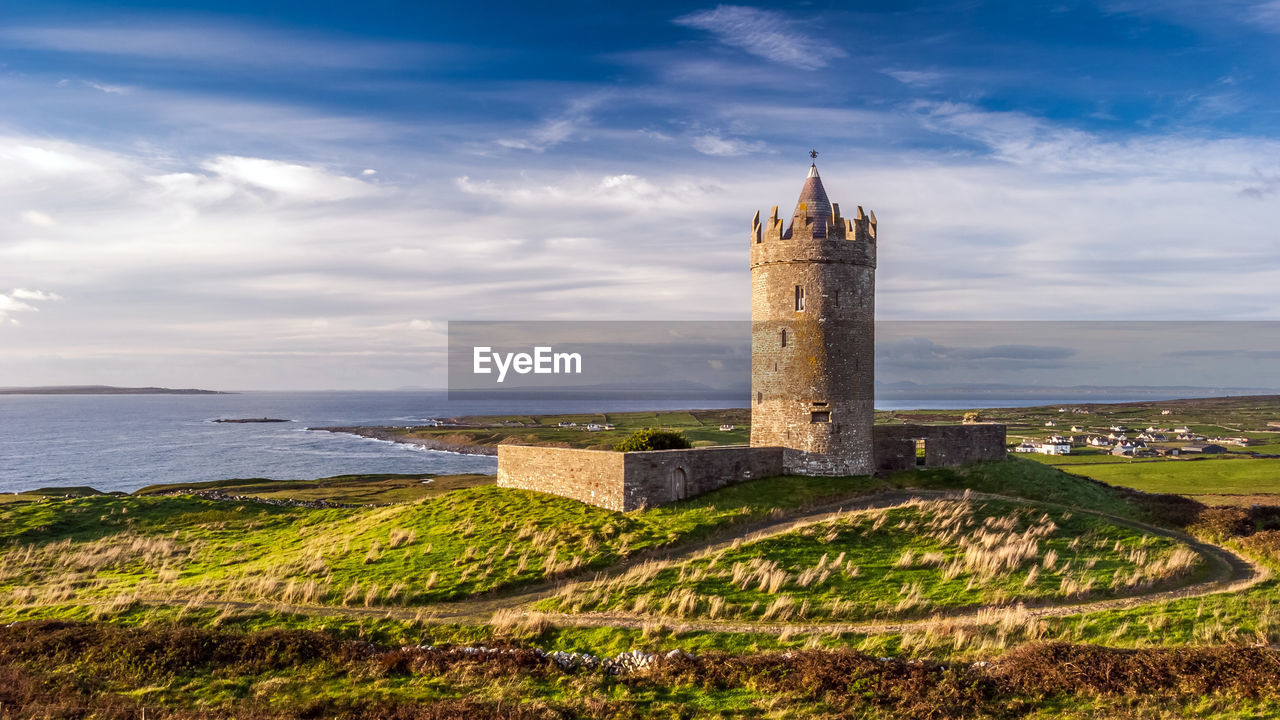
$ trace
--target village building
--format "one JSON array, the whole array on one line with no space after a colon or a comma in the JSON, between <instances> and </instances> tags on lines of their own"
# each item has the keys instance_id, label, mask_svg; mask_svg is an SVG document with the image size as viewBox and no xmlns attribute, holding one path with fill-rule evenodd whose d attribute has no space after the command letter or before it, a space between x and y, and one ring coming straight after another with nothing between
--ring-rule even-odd
<instances>
[{"instance_id":1,"label":"village building","mask_svg":"<svg viewBox=\"0 0 1280 720\"><path fill-rule=\"evenodd\" d=\"M1193 443L1180 448L1181 452L1185 454L1217 454L1226 453L1227 449L1221 445L1209 443Z\"/></svg>"}]
</instances>

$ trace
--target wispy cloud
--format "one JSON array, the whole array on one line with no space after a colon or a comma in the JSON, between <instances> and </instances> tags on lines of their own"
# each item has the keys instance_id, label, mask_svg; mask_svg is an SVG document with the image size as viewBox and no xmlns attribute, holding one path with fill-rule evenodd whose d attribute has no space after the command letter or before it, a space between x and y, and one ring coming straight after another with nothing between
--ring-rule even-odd
<instances>
[{"instance_id":1,"label":"wispy cloud","mask_svg":"<svg viewBox=\"0 0 1280 720\"><path fill-rule=\"evenodd\" d=\"M722 43L769 60L805 70L815 70L826 66L833 60L848 55L843 50L826 42L819 28L804 29L784 14L752 7L731 5L720 5L713 9L699 11L674 19L675 24L707 31Z\"/></svg>"},{"instance_id":2,"label":"wispy cloud","mask_svg":"<svg viewBox=\"0 0 1280 720\"><path fill-rule=\"evenodd\" d=\"M198 21L162 23L140 19L126 25L58 25L12 26L0 29L0 45L65 53L135 58L214 65L220 68L255 68L370 69L407 67L456 50L422 43L388 42L367 42L350 39L339 41L332 37L320 37L294 31L283 31L254 26ZM94 85L105 92L113 92L116 86Z\"/></svg>"},{"instance_id":3,"label":"wispy cloud","mask_svg":"<svg viewBox=\"0 0 1280 720\"><path fill-rule=\"evenodd\" d=\"M0 293L0 325L20 325L20 320L13 316L19 313L37 312L38 308L35 303L61 300L60 296L54 293L37 290L32 290L17 288L7 293Z\"/></svg>"},{"instance_id":4,"label":"wispy cloud","mask_svg":"<svg viewBox=\"0 0 1280 720\"><path fill-rule=\"evenodd\" d=\"M714 184L669 178L660 183L629 173L622 173L593 179L575 178L553 183L476 181L464 175L456 180L457 187L464 193L493 199L510 206L534 206L546 208L571 208L580 212L595 209L645 211L661 208L693 208L703 205L708 199L721 193L721 188Z\"/></svg>"},{"instance_id":5,"label":"wispy cloud","mask_svg":"<svg viewBox=\"0 0 1280 720\"><path fill-rule=\"evenodd\" d=\"M377 188L368 182L334 173L320 167L296 164L260 158L229 156L220 156L202 164L203 169L215 174L221 178L250 187L268 191L281 198L293 201L308 202L332 202L370 196L377 192Z\"/></svg>"},{"instance_id":6,"label":"wispy cloud","mask_svg":"<svg viewBox=\"0 0 1280 720\"><path fill-rule=\"evenodd\" d=\"M899 69L883 69L882 73L906 85L913 87L928 87L936 84L943 78L942 74L937 72Z\"/></svg>"},{"instance_id":7,"label":"wispy cloud","mask_svg":"<svg viewBox=\"0 0 1280 720\"><path fill-rule=\"evenodd\" d=\"M42 227L48 227L52 226L56 223L53 218L47 214L36 210L27 210L22 212L20 216L23 222L33 226Z\"/></svg>"},{"instance_id":8,"label":"wispy cloud","mask_svg":"<svg viewBox=\"0 0 1280 720\"><path fill-rule=\"evenodd\" d=\"M1268 0L1253 6L1248 16L1253 23L1264 29L1274 33L1280 33L1280 0Z\"/></svg>"},{"instance_id":9,"label":"wispy cloud","mask_svg":"<svg viewBox=\"0 0 1280 720\"><path fill-rule=\"evenodd\" d=\"M499 138L496 143L503 148L541 152L579 136L591 120L591 111L607 99L609 93L598 93L574 99L568 105L564 112L545 119L536 126L522 135Z\"/></svg>"},{"instance_id":10,"label":"wispy cloud","mask_svg":"<svg viewBox=\"0 0 1280 720\"><path fill-rule=\"evenodd\" d=\"M725 157L737 156L759 151L765 148L764 142L722 137L719 133L710 133L696 137L692 141L692 145L695 150L706 155Z\"/></svg>"}]
</instances>

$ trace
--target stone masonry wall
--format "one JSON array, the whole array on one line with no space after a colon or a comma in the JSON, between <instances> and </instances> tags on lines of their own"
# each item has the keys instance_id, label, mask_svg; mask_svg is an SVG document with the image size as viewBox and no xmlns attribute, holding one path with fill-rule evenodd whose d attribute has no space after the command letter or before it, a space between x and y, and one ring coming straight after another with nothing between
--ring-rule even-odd
<instances>
[{"instance_id":1,"label":"stone masonry wall","mask_svg":"<svg viewBox=\"0 0 1280 720\"><path fill-rule=\"evenodd\" d=\"M624 510L624 459L626 454L612 451L514 445L499 445L497 483L501 487L529 490L559 495L611 510Z\"/></svg>"},{"instance_id":2,"label":"stone masonry wall","mask_svg":"<svg viewBox=\"0 0 1280 720\"><path fill-rule=\"evenodd\" d=\"M664 504L691 497L740 481L783 474L782 448L753 448L746 446L724 446L679 450L622 453L609 451L514 445L499 445L497 485L558 495L612 510L627 511Z\"/></svg>"},{"instance_id":3,"label":"stone masonry wall","mask_svg":"<svg viewBox=\"0 0 1280 720\"><path fill-rule=\"evenodd\" d=\"M745 446L719 446L681 450L651 451L625 453L625 474L626 480L624 510L630 510L668 503L702 494L732 484L755 478L771 477L784 474L782 449L777 447L757 448Z\"/></svg>"},{"instance_id":4,"label":"stone masonry wall","mask_svg":"<svg viewBox=\"0 0 1280 720\"><path fill-rule=\"evenodd\" d=\"M878 472L888 472L916 467L916 439L925 440L925 467L952 467L971 463L1004 459L1006 455L1006 426L992 422L966 425L877 425L874 429L876 468Z\"/></svg>"}]
</instances>

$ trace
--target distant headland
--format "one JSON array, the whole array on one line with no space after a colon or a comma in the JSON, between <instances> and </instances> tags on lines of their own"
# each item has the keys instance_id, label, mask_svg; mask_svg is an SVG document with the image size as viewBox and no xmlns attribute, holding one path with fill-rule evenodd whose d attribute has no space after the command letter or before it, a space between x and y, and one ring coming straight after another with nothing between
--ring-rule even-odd
<instances>
[{"instance_id":1,"label":"distant headland","mask_svg":"<svg viewBox=\"0 0 1280 720\"><path fill-rule=\"evenodd\" d=\"M143 395L160 394L199 395L211 395L234 394L225 392L201 389L178 389L155 387L145 387L135 388L98 385L69 385L65 386L13 387L0 387L0 395Z\"/></svg>"}]
</instances>

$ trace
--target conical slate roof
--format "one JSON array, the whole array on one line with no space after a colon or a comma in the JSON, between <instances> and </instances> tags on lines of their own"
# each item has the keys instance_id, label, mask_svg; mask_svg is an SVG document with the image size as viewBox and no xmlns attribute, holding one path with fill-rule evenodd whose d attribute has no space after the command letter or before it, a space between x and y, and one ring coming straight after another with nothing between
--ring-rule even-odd
<instances>
[{"instance_id":1,"label":"conical slate roof","mask_svg":"<svg viewBox=\"0 0 1280 720\"><path fill-rule=\"evenodd\" d=\"M832 214L832 207L825 190L815 164L812 164L797 203L796 209L793 213L793 218L799 216L803 226L803 217L813 218L811 228L814 237L826 237ZM795 223L794 219L783 236L791 238L791 230Z\"/></svg>"},{"instance_id":2,"label":"conical slate roof","mask_svg":"<svg viewBox=\"0 0 1280 720\"><path fill-rule=\"evenodd\" d=\"M806 209L804 214L814 218L829 219L832 214L832 207L825 190L815 164L812 164L798 200L793 216L801 214L801 205L805 205Z\"/></svg>"}]
</instances>

